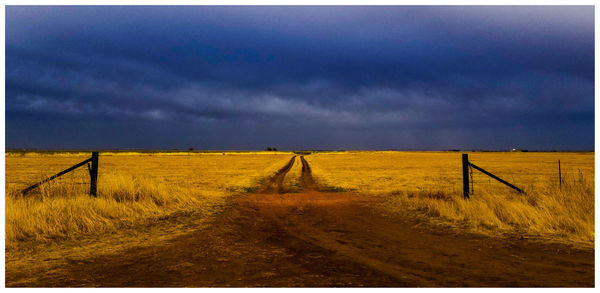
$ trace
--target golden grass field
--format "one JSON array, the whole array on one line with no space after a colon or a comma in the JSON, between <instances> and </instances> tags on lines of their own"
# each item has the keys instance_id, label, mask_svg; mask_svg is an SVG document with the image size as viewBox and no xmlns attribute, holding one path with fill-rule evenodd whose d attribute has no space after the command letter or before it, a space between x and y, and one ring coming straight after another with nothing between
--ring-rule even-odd
<instances>
[{"instance_id":1,"label":"golden grass field","mask_svg":"<svg viewBox=\"0 0 600 293\"><path fill-rule=\"evenodd\" d=\"M333 190L351 190L361 194L383 196L388 198L381 207L393 213L404 213L407 208L455 226L459 225L475 231L490 233L512 233L532 235L586 245L593 245L594 237L594 153L545 153L515 152L507 153L481 152L469 153L469 161L523 189L526 193L520 194L485 175L473 169L473 193L470 200L463 200L461 154L450 152L333 152L329 153L317 153L305 157L311 166L313 175L319 183ZM560 158L564 184L559 188L558 163Z\"/></svg>"},{"instance_id":2,"label":"golden grass field","mask_svg":"<svg viewBox=\"0 0 600 293\"><path fill-rule=\"evenodd\" d=\"M90 153L73 154L69 153L45 154L6 154L6 190L5 209L6 247L10 248L21 242L33 240L44 241L55 239L75 238L85 233L102 233L153 221L177 212L193 210L208 217L216 212L228 196L237 193L251 191L261 186L263 180L274 173L289 160L291 153L271 153L267 152L253 153L101 153L99 163L98 198L89 197L89 175L86 167L80 168L46 184L22 197L19 191L28 186L88 158Z\"/></svg>"},{"instance_id":3,"label":"golden grass field","mask_svg":"<svg viewBox=\"0 0 600 293\"><path fill-rule=\"evenodd\" d=\"M469 153L470 161L525 190L526 194L519 194L477 171L473 170L474 190L470 200L463 200L460 152L322 152L305 156L318 183L333 191L353 191L359 196L385 196L381 209L391 213L402 213L410 210L448 224L486 233L515 233L539 236L587 245L594 242L594 153ZM234 194L254 191L269 177L288 162L292 153L280 152L232 153L100 153L98 199L88 196L89 176L85 167L64 176L23 197L18 192L25 187L89 157L90 153L22 154L5 154L6 166L6 247L10 248L22 242L72 238L91 233L102 233L151 222L177 212L193 210L208 217L218 211L228 197ZM286 192L301 192L302 165L299 156L283 182ZM563 186L559 189L557 159L562 161Z\"/></svg>"}]
</instances>

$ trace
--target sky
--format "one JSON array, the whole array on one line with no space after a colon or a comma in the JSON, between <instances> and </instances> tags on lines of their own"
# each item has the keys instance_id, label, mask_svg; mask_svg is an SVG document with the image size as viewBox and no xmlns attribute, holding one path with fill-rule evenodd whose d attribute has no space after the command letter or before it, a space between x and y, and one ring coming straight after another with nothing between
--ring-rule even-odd
<instances>
[{"instance_id":1,"label":"sky","mask_svg":"<svg viewBox=\"0 0 600 293\"><path fill-rule=\"evenodd\" d=\"M321 149L338 150L424 150L471 149L594 150L594 6L221 6L5 6L5 70L6 148L53 149L154 149L258 150L273 146L281 150Z\"/></svg>"}]
</instances>

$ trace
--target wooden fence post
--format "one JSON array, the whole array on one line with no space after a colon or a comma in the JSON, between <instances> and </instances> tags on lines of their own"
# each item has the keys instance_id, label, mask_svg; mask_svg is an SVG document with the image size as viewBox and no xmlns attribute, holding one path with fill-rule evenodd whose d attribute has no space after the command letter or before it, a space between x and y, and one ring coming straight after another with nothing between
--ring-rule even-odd
<instances>
[{"instance_id":1,"label":"wooden fence post","mask_svg":"<svg viewBox=\"0 0 600 293\"><path fill-rule=\"evenodd\" d=\"M558 164L559 178L559 188L562 189L562 182L561 167L560 160L558 160Z\"/></svg>"},{"instance_id":2,"label":"wooden fence post","mask_svg":"<svg viewBox=\"0 0 600 293\"><path fill-rule=\"evenodd\" d=\"M98 167L98 152L92 152L91 164L91 168L89 164L88 167L90 175L90 195L96 197L97 195L97 187Z\"/></svg>"},{"instance_id":3,"label":"wooden fence post","mask_svg":"<svg viewBox=\"0 0 600 293\"><path fill-rule=\"evenodd\" d=\"M468 166L469 168L468 154L462 154L462 162L463 180L464 199L469 199L469 177Z\"/></svg>"}]
</instances>

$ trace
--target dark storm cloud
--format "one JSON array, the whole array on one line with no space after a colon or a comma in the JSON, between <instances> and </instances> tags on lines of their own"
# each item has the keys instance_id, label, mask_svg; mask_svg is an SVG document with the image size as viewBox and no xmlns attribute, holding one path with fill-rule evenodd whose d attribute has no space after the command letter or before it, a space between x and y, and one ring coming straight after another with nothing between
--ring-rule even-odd
<instances>
[{"instance_id":1,"label":"dark storm cloud","mask_svg":"<svg viewBox=\"0 0 600 293\"><path fill-rule=\"evenodd\" d=\"M514 146L536 149L592 149L594 145L594 7L160 7L6 7L6 123L7 147L132 147L165 148L194 146L198 148L260 148L271 144L286 148L410 148L429 149L452 148L506 148Z\"/></svg>"}]
</instances>

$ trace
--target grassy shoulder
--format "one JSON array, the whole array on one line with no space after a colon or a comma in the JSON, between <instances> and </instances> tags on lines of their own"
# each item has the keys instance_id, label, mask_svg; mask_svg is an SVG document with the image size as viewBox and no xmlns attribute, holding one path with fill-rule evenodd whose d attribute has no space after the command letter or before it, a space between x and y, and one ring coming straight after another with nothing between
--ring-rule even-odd
<instances>
[{"instance_id":1,"label":"grassy shoulder","mask_svg":"<svg viewBox=\"0 0 600 293\"><path fill-rule=\"evenodd\" d=\"M361 153L324 153L307 156L315 177L323 185L349 190L365 195L384 196L386 201L380 207L390 213L416 212L436 221L452 226L466 228L471 231L494 235L517 234L587 246L594 245L594 154L562 153L521 154L491 153L475 153L469 156L481 166L524 189L525 194L519 194L479 173L473 172L474 192L470 200L463 200L460 154L453 153L365 152ZM559 186L555 166L559 158L563 164L563 183Z\"/></svg>"}]
</instances>

